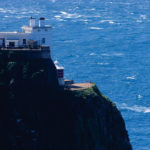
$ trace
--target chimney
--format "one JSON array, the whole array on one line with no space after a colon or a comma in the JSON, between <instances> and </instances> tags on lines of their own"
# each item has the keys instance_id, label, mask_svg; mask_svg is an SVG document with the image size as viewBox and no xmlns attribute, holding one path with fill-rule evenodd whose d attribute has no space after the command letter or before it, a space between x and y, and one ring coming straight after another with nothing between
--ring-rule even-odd
<instances>
[{"instance_id":1,"label":"chimney","mask_svg":"<svg viewBox=\"0 0 150 150\"><path fill-rule=\"evenodd\" d=\"M36 23L35 20L36 19L31 17L29 23L30 27L35 27Z\"/></svg>"},{"instance_id":2,"label":"chimney","mask_svg":"<svg viewBox=\"0 0 150 150\"><path fill-rule=\"evenodd\" d=\"M39 19L39 27L44 27L45 25L45 19L46 18L42 17Z\"/></svg>"}]
</instances>

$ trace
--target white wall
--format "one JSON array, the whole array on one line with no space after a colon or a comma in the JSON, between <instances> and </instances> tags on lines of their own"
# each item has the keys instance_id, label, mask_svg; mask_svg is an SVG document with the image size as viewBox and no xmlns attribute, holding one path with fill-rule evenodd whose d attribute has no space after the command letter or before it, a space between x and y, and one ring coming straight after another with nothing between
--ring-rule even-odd
<instances>
[{"instance_id":1,"label":"white wall","mask_svg":"<svg viewBox=\"0 0 150 150\"><path fill-rule=\"evenodd\" d=\"M11 42L14 42L15 43L15 47L18 47L19 45L19 41L17 40L6 40L6 41L5 45L8 46L9 46L10 41Z\"/></svg>"},{"instance_id":2,"label":"white wall","mask_svg":"<svg viewBox=\"0 0 150 150\"><path fill-rule=\"evenodd\" d=\"M32 39L37 40L35 41L39 41L37 42L41 45L49 45L50 47L51 42L50 44L51 38L51 29L49 28L36 28L38 29L34 29L32 33L31 33L29 38ZM45 43L42 43L42 39L45 38Z\"/></svg>"},{"instance_id":3,"label":"white wall","mask_svg":"<svg viewBox=\"0 0 150 150\"><path fill-rule=\"evenodd\" d=\"M51 28L42 27L40 28L33 28L32 32L33 31L34 32L29 33L23 32L0 32L0 39L4 38L5 40L5 44L6 42L6 40L19 40L18 42L18 46L23 46L23 39L26 39L26 43L28 43L28 40L35 40L37 41L39 45L46 45L50 46L51 36ZM45 38L45 43L42 43L42 39Z\"/></svg>"},{"instance_id":4,"label":"white wall","mask_svg":"<svg viewBox=\"0 0 150 150\"><path fill-rule=\"evenodd\" d=\"M16 45L21 46L23 45L23 39L27 39L28 41L29 37L29 34L25 33L20 33L14 32L10 33L12 32L4 32L6 33L2 32L4 33L0 33L0 39L4 38L5 39L5 45L6 47L8 43L6 43L7 40L18 40L18 44Z\"/></svg>"}]
</instances>

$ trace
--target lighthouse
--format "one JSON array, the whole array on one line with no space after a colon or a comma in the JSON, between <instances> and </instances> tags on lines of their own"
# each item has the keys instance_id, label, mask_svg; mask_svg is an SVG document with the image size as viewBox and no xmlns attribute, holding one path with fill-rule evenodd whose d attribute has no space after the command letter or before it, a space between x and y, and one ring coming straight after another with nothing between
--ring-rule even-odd
<instances>
[{"instance_id":1,"label":"lighthouse","mask_svg":"<svg viewBox=\"0 0 150 150\"><path fill-rule=\"evenodd\" d=\"M39 22L37 24L36 22L36 18L30 17L29 21L29 25L25 26L22 27L22 31L20 32L16 31L12 32L0 32L0 48L7 48L11 49L16 48L33 48L38 48L38 47L46 45L50 47L51 35L51 29L52 27L48 25L45 25L45 18L43 17L39 18Z\"/></svg>"},{"instance_id":2,"label":"lighthouse","mask_svg":"<svg viewBox=\"0 0 150 150\"><path fill-rule=\"evenodd\" d=\"M64 67L63 67L59 65L57 59L54 63L56 68L57 74L58 82L60 86L64 86L65 82L64 81Z\"/></svg>"}]
</instances>

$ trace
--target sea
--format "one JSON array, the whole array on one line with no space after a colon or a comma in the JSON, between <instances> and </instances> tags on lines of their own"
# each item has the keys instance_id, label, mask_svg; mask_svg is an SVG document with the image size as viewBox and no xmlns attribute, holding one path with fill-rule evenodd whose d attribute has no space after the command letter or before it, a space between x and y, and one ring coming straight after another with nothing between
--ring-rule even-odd
<instances>
[{"instance_id":1,"label":"sea","mask_svg":"<svg viewBox=\"0 0 150 150\"><path fill-rule=\"evenodd\" d=\"M118 108L121 112L125 121L132 146L134 150L150 150L150 1L148 0L0 0L0 31L21 31L20 27L24 25L28 25L29 19L31 16L37 18L44 17L46 18L46 24L50 24L52 27L50 44L51 46L51 53L53 60L58 60L61 65L65 67L65 79L72 79L76 82L94 82L103 94L115 102Z\"/></svg>"}]
</instances>

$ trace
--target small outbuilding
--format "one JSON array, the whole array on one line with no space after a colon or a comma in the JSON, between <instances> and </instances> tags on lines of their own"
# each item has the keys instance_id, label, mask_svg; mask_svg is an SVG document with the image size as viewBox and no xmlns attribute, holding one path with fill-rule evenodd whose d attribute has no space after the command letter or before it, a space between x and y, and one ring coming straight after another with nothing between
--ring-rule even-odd
<instances>
[{"instance_id":1,"label":"small outbuilding","mask_svg":"<svg viewBox=\"0 0 150 150\"><path fill-rule=\"evenodd\" d=\"M60 66L59 65L57 59L54 63L56 68L58 80L58 82L60 86L64 86L65 85L64 76L64 67Z\"/></svg>"}]
</instances>

